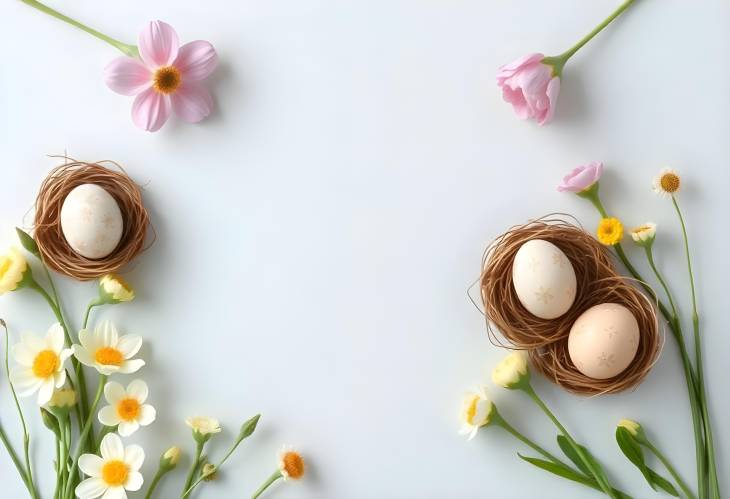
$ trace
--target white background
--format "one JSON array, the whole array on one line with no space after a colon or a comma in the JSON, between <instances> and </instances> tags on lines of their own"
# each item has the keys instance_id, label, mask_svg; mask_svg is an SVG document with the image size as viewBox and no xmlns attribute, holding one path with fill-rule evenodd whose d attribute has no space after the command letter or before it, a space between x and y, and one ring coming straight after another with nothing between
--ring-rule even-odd
<instances>
[{"instance_id":1,"label":"white background","mask_svg":"<svg viewBox=\"0 0 730 499\"><path fill-rule=\"evenodd\" d=\"M456 434L458 406L464 390L483 381L504 352L488 343L483 320L465 293L478 274L483 248L508 226L552 212L572 212L592 231L596 220L590 204L554 189L562 174L584 161L603 160L608 168L602 183L605 203L630 226L650 219L660 224L656 254L688 316L688 295L677 224L668 202L651 194L650 179L665 164L681 169L686 186L681 196L695 251L711 403L721 470L730 467L727 384L727 210L730 85L730 7L723 1L642 0L576 56L566 68L555 122L543 128L517 120L494 84L496 67L529 52L560 53L612 11L618 1L333 0L94 2L52 2L54 6L132 44L145 21L161 18L175 26L182 40L207 39L215 44L222 62L209 83L218 105L214 115L199 126L173 122L154 135L135 129L129 117L131 100L108 91L100 75L116 50L17 1L3 3L1 102L3 126L0 226L8 244L15 224L32 224L32 204L42 177L59 162L45 155L67 153L82 160L116 159L142 185L158 239L126 275L139 292L135 303L100 310L124 330L145 336L143 378L149 382L159 420L131 438L147 449L146 476L150 479L161 451L173 444L193 448L184 417L200 413L219 417L226 429L209 451L219 457L243 420L262 411L261 427L226 466L219 481L202 487L200 497L246 497L274 470L276 453L283 442L296 445L307 456L308 473L303 482L277 485L270 498L585 498L599 495L529 467L515 456L527 450L498 429L489 429L468 443ZM689 481L694 484L691 424L676 346L670 340L653 372L635 392L589 400L570 395L540 379L535 384L566 425L604 461L615 483L639 498L655 496L614 444L614 426L622 416L640 420ZM552 450L555 431L523 395L489 388L503 415ZM13 329L45 332L53 316L30 291L0 298L0 313ZM32 424L33 452L45 497L51 497L51 446L31 400L25 402ZM67 312L76 326L95 286L61 279ZM19 446L20 436L6 381L0 382L0 418ZM0 454L4 498L25 493L6 455ZM160 497L178 497L184 472L180 469L163 484ZM730 479L724 473L720 486L730 494Z\"/></svg>"}]
</instances>

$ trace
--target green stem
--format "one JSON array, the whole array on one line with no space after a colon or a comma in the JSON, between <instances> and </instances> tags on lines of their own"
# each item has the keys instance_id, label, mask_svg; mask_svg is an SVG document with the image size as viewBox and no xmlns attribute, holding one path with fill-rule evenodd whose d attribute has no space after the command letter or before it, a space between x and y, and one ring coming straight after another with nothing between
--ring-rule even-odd
<instances>
[{"instance_id":1,"label":"green stem","mask_svg":"<svg viewBox=\"0 0 730 499\"><path fill-rule=\"evenodd\" d=\"M239 438L234 443L228 451L220 461L215 466L215 470L219 470L222 466L228 459L233 453L243 440ZM201 475L186 489L181 497L183 499L187 498L197 485L205 479L205 475Z\"/></svg>"},{"instance_id":2,"label":"green stem","mask_svg":"<svg viewBox=\"0 0 730 499\"><path fill-rule=\"evenodd\" d=\"M588 457L566 429L538 395L529 383L522 387L522 388L554 424L567 440L574 449L582 461L590 471L603 492L613 499L617 497L611 485L595 467L593 463Z\"/></svg>"},{"instance_id":3,"label":"green stem","mask_svg":"<svg viewBox=\"0 0 730 499\"><path fill-rule=\"evenodd\" d=\"M672 202L680 222L683 238L687 266L690 283L692 306L692 318L697 378L697 389L699 396L700 407L702 412L707 449L710 495L714 499L720 499L719 485L711 422L707 405L707 400L704 379L703 357L699 329L699 319L697 308L696 292L687 232L685 222L676 198L672 195Z\"/></svg>"},{"instance_id":4,"label":"green stem","mask_svg":"<svg viewBox=\"0 0 730 499\"><path fill-rule=\"evenodd\" d=\"M61 450L62 444L61 439L56 435L55 461L56 480L56 484L54 492L54 499L58 499L60 491L59 489L62 485L62 480L61 471L62 467L61 454Z\"/></svg>"},{"instance_id":5,"label":"green stem","mask_svg":"<svg viewBox=\"0 0 730 499\"><path fill-rule=\"evenodd\" d=\"M259 488L252 496L252 499L256 499L270 486L279 479L283 477L279 470L276 470Z\"/></svg>"},{"instance_id":6,"label":"green stem","mask_svg":"<svg viewBox=\"0 0 730 499\"><path fill-rule=\"evenodd\" d=\"M635 0L626 0L610 15L602 22L598 25L589 33L578 41L575 45L559 55L545 58L544 62L552 65L555 69L557 75L560 76L563 67L570 58L621 14L633 4Z\"/></svg>"},{"instance_id":7,"label":"green stem","mask_svg":"<svg viewBox=\"0 0 730 499\"><path fill-rule=\"evenodd\" d=\"M501 427L520 441L552 462L568 467L571 467L560 460L552 454L538 445L509 424L509 423L500 416L493 420L495 424Z\"/></svg>"},{"instance_id":8,"label":"green stem","mask_svg":"<svg viewBox=\"0 0 730 499\"><path fill-rule=\"evenodd\" d=\"M686 495L688 499L695 499L696 497L674 468L666 457L652 443L648 441L641 442L650 450L651 450L672 476L676 482Z\"/></svg>"},{"instance_id":9,"label":"green stem","mask_svg":"<svg viewBox=\"0 0 730 499\"><path fill-rule=\"evenodd\" d=\"M199 466L201 457L205 443L205 441L201 440L196 442L196 450L192 464L187 476L183 489L183 495L181 495L181 498L186 496L189 492L189 490L194 479L195 473Z\"/></svg>"},{"instance_id":10,"label":"green stem","mask_svg":"<svg viewBox=\"0 0 730 499\"><path fill-rule=\"evenodd\" d=\"M34 492L32 487L28 480L27 475L19 458L8 438L2 425L0 423L0 441L2 442L11 458L11 459L20 475L30 494L33 496Z\"/></svg>"},{"instance_id":11,"label":"green stem","mask_svg":"<svg viewBox=\"0 0 730 499\"><path fill-rule=\"evenodd\" d=\"M116 48L126 55L132 57L137 57L139 54L136 46L123 43L83 24L51 8L36 0L20 0L24 3L45 13L80 29L97 38L102 40Z\"/></svg>"},{"instance_id":12,"label":"green stem","mask_svg":"<svg viewBox=\"0 0 730 499\"><path fill-rule=\"evenodd\" d=\"M10 374L8 355L9 349L9 335L6 323L0 320L0 324L3 328L5 332L5 354L4 358L6 375L7 375L9 385L14 402L19 415L23 432L23 443L25 462L25 467L27 475L27 481L30 486L31 497L38 498L37 490L33 479L32 468L30 460L29 448L30 438L27 428L27 426Z\"/></svg>"},{"instance_id":13,"label":"green stem","mask_svg":"<svg viewBox=\"0 0 730 499\"><path fill-rule=\"evenodd\" d=\"M87 329L91 311L95 307L102 304L98 298L93 300L89 303L85 312L82 325L82 329Z\"/></svg>"},{"instance_id":14,"label":"green stem","mask_svg":"<svg viewBox=\"0 0 730 499\"><path fill-rule=\"evenodd\" d=\"M145 499L151 499L153 493L164 475L169 471L159 467L155 475L145 496Z\"/></svg>"},{"instance_id":15,"label":"green stem","mask_svg":"<svg viewBox=\"0 0 730 499\"><path fill-rule=\"evenodd\" d=\"M92 427L93 419L107 380L107 375L100 375L99 385L88 416L79 436L79 439L75 448L72 463L73 463L69 472L69 479L65 489L64 497L70 496L72 487L75 481L78 467L78 461L84 449L88 435Z\"/></svg>"}]
</instances>

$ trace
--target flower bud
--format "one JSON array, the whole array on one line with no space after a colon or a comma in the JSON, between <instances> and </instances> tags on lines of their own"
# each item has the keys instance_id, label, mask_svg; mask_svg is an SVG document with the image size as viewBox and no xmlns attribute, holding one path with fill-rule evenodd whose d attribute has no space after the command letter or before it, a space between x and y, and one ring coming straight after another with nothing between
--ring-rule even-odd
<instances>
[{"instance_id":1,"label":"flower bud","mask_svg":"<svg viewBox=\"0 0 730 499\"><path fill-rule=\"evenodd\" d=\"M50 430L58 437L60 435L59 424L57 419L52 413L45 409L46 408L41 407L40 410L41 414L41 418L44 425Z\"/></svg>"},{"instance_id":2,"label":"flower bud","mask_svg":"<svg viewBox=\"0 0 730 499\"><path fill-rule=\"evenodd\" d=\"M626 419L621 419L616 427L625 429L629 433L638 441L641 442L647 441L646 436L642 427L638 422L632 420Z\"/></svg>"},{"instance_id":3,"label":"flower bud","mask_svg":"<svg viewBox=\"0 0 730 499\"><path fill-rule=\"evenodd\" d=\"M462 402L461 412L460 416L461 422L461 426L459 433L463 435L468 435L468 440L472 440L480 428L489 425L497 413L496 407L488 397L483 387L479 387L475 391L467 393Z\"/></svg>"},{"instance_id":4,"label":"flower bud","mask_svg":"<svg viewBox=\"0 0 730 499\"><path fill-rule=\"evenodd\" d=\"M656 232L656 224L649 222L641 226L631 229L630 232L632 238L637 245L644 247L651 247L654 241Z\"/></svg>"},{"instance_id":5,"label":"flower bud","mask_svg":"<svg viewBox=\"0 0 730 499\"><path fill-rule=\"evenodd\" d=\"M77 395L74 389L67 388L62 388L54 391L48 404L48 408L54 415L60 419L63 419L67 417L70 411L77 403Z\"/></svg>"},{"instance_id":6,"label":"flower bud","mask_svg":"<svg viewBox=\"0 0 730 499\"><path fill-rule=\"evenodd\" d=\"M160 459L160 469L167 471L174 469L177 465L179 461L181 453L181 449L177 446L173 446L167 450L163 453Z\"/></svg>"},{"instance_id":7,"label":"flower bud","mask_svg":"<svg viewBox=\"0 0 730 499\"><path fill-rule=\"evenodd\" d=\"M511 353L500 362L494 369L492 373L492 380L497 385L509 389L514 389L521 388L525 383L529 383L530 375L528 367L526 354L522 351L516 350Z\"/></svg>"},{"instance_id":8,"label":"flower bud","mask_svg":"<svg viewBox=\"0 0 730 499\"><path fill-rule=\"evenodd\" d=\"M205 463L201 470L201 478L205 481L212 481L217 479L218 475L216 466L210 463Z\"/></svg>"},{"instance_id":9,"label":"flower bud","mask_svg":"<svg viewBox=\"0 0 730 499\"><path fill-rule=\"evenodd\" d=\"M257 414L242 424L239 434L238 439L239 442L248 437L254 432L256 428L261 415Z\"/></svg>"},{"instance_id":10,"label":"flower bud","mask_svg":"<svg viewBox=\"0 0 730 499\"><path fill-rule=\"evenodd\" d=\"M12 248L4 255L0 256L0 295L10 291L13 291L23 286L32 282L32 274L25 257L17 248Z\"/></svg>"},{"instance_id":11,"label":"flower bud","mask_svg":"<svg viewBox=\"0 0 730 499\"><path fill-rule=\"evenodd\" d=\"M106 274L99 281L99 301L102 303L113 304L132 301L135 297L134 291L126 281L116 274Z\"/></svg>"}]
</instances>

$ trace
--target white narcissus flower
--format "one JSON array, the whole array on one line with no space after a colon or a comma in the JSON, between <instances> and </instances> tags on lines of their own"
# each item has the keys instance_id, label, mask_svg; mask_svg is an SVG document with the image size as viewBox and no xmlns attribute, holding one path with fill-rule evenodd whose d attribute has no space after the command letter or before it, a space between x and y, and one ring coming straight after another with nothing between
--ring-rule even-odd
<instances>
[{"instance_id":1,"label":"white narcissus flower","mask_svg":"<svg viewBox=\"0 0 730 499\"><path fill-rule=\"evenodd\" d=\"M529 375L527 360L527 356L523 351L515 350L502 360L494 369L492 373L492 381L499 386L510 389L517 388Z\"/></svg>"},{"instance_id":2,"label":"white narcissus flower","mask_svg":"<svg viewBox=\"0 0 730 499\"><path fill-rule=\"evenodd\" d=\"M488 425L491 421L496 409L493 403L488 397L483 387L478 387L473 391L466 394L462 402L461 412L460 416L461 422L461 426L459 433L463 435L468 435L468 440L473 439L480 428Z\"/></svg>"},{"instance_id":3,"label":"white narcissus flower","mask_svg":"<svg viewBox=\"0 0 730 499\"><path fill-rule=\"evenodd\" d=\"M107 302L112 303L127 302L132 301L135 297L134 291L128 283L122 278L115 274L107 274L102 277L99 282L99 288L101 297Z\"/></svg>"},{"instance_id":4,"label":"white narcissus flower","mask_svg":"<svg viewBox=\"0 0 730 499\"><path fill-rule=\"evenodd\" d=\"M81 482L75 489L76 496L81 499L93 499L101 496L105 499L127 499L126 491L139 491L143 483L143 477L139 470L144 462L145 456L144 450L138 445L131 445L124 447L120 437L114 433L109 433L103 439L100 445L100 456L93 454L83 454L78 461L79 469L89 477Z\"/></svg>"},{"instance_id":5,"label":"white narcissus flower","mask_svg":"<svg viewBox=\"0 0 730 499\"><path fill-rule=\"evenodd\" d=\"M23 254L17 248L11 248L7 254L0 256L0 295L10 291L16 290L23 279L25 273L28 268L27 262Z\"/></svg>"},{"instance_id":6,"label":"white narcissus flower","mask_svg":"<svg viewBox=\"0 0 730 499\"><path fill-rule=\"evenodd\" d=\"M111 322L105 321L92 332L85 329L79 332L80 345L73 345L73 352L76 358L83 364L95 368L100 374L109 375L116 373L127 374L136 372L146 363L140 359L133 359L141 347L143 339L138 335L119 335L117 330Z\"/></svg>"},{"instance_id":7,"label":"white narcissus flower","mask_svg":"<svg viewBox=\"0 0 730 499\"><path fill-rule=\"evenodd\" d=\"M652 243L654 241L656 233L656 223L648 222L643 225L634 228L630 230L630 233L634 242L641 246L645 246Z\"/></svg>"},{"instance_id":8,"label":"white narcissus flower","mask_svg":"<svg viewBox=\"0 0 730 499\"><path fill-rule=\"evenodd\" d=\"M51 399L55 388L59 388L64 385L66 378L64 363L71 354L71 349L64 348L64 333L60 324L56 323L50 327L43 339L27 334L23 335L20 342L14 347L14 357L19 366L13 372L12 379L18 394L22 397L28 397L38 392L37 401L39 405L46 405Z\"/></svg>"},{"instance_id":9,"label":"white narcissus flower","mask_svg":"<svg viewBox=\"0 0 730 499\"><path fill-rule=\"evenodd\" d=\"M118 426L118 432L121 436L126 437L132 434L141 426L146 426L152 423L156 417L156 409L151 405L145 404L149 392L147 384L140 379L130 382L126 389L121 384L112 381L108 382L104 388L104 394L108 404L99 411L98 418L103 425L111 427Z\"/></svg>"}]
</instances>

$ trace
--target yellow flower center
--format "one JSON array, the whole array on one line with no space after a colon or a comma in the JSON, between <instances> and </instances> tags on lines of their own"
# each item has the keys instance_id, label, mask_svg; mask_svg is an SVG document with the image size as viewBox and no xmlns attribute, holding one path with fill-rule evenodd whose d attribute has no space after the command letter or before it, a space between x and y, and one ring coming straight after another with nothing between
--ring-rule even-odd
<instances>
[{"instance_id":1,"label":"yellow flower center","mask_svg":"<svg viewBox=\"0 0 730 499\"><path fill-rule=\"evenodd\" d=\"M60 364L60 360L57 354L53 350L47 349L38 353L34 359L32 368L33 372L36 377L45 379L52 375L58 368Z\"/></svg>"},{"instance_id":2,"label":"yellow flower center","mask_svg":"<svg viewBox=\"0 0 730 499\"><path fill-rule=\"evenodd\" d=\"M478 400L476 396L473 396L470 400L466 409L465 415L467 423L472 424L476 415L477 411L477 402Z\"/></svg>"},{"instance_id":3,"label":"yellow flower center","mask_svg":"<svg viewBox=\"0 0 730 499\"><path fill-rule=\"evenodd\" d=\"M665 192L670 193L674 193L678 191L680 187L680 177L673 173L666 173L661 176L660 183L661 187Z\"/></svg>"},{"instance_id":4,"label":"yellow flower center","mask_svg":"<svg viewBox=\"0 0 730 499\"><path fill-rule=\"evenodd\" d=\"M302 477L304 473L304 462L301 456L297 452L289 451L282 456L282 468L289 478L298 479Z\"/></svg>"},{"instance_id":5,"label":"yellow flower center","mask_svg":"<svg viewBox=\"0 0 730 499\"><path fill-rule=\"evenodd\" d=\"M133 398L127 398L119 401L117 408L117 412L120 418L125 421L132 421L136 420L140 412L141 406L137 400Z\"/></svg>"},{"instance_id":6,"label":"yellow flower center","mask_svg":"<svg viewBox=\"0 0 730 499\"><path fill-rule=\"evenodd\" d=\"M0 278L7 272L11 265L11 259L6 256L2 256L4 257L0 257Z\"/></svg>"},{"instance_id":7,"label":"yellow flower center","mask_svg":"<svg viewBox=\"0 0 730 499\"><path fill-rule=\"evenodd\" d=\"M122 353L118 350L114 348L110 347L102 347L97 350L95 354L95 361L100 364L105 365L109 365L120 366L124 360Z\"/></svg>"},{"instance_id":8,"label":"yellow flower center","mask_svg":"<svg viewBox=\"0 0 730 499\"><path fill-rule=\"evenodd\" d=\"M181 73L175 66L165 66L157 69L153 77L153 88L158 92L164 94L169 94L175 91L179 87L182 82Z\"/></svg>"},{"instance_id":9,"label":"yellow flower center","mask_svg":"<svg viewBox=\"0 0 730 499\"><path fill-rule=\"evenodd\" d=\"M129 472L128 466L123 461L117 460L113 460L105 463L102 468L102 478L104 482L110 486L119 486L125 484L128 478Z\"/></svg>"}]
</instances>

